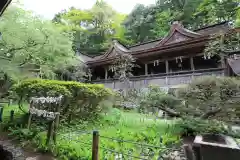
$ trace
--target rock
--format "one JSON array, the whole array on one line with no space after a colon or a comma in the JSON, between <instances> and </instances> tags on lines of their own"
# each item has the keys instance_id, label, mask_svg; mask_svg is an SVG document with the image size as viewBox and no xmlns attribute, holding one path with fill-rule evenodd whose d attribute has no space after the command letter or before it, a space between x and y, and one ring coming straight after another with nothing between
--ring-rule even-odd
<instances>
[{"instance_id":1,"label":"rock","mask_svg":"<svg viewBox=\"0 0 240 160\"><path fill-rule=\"evenodd\" d=\"M182 147L180 148L179 149L174 151L170 151L166 153L162 156L162 160L187 160L184 153L184 149Z\"/></svg>"},{"instance_id":2,"label":"rock","mask_svg":"<svg viewBox=\"0 0 240 160\"><path fill-rule=\"evenodd\" d=\"M39 155L35 157L29 157L25 159L27 160L55 160L53 157L49 156L41 155Z\"/></svg>"},{"instance_id":3,"label":"rock","mask_svg":"<svg viewBox=\"0 0 240 160\"><path fill-rule=\"evenodd\" d=\"M7 160L9 159L10 160L25 160L25 159L22 149L19 147L14 146L10 141L0 141L0 150L2 149L3 152L6 153L6 154L8 158L8 159L5 159Z\"/></svg>"}]
</instances>

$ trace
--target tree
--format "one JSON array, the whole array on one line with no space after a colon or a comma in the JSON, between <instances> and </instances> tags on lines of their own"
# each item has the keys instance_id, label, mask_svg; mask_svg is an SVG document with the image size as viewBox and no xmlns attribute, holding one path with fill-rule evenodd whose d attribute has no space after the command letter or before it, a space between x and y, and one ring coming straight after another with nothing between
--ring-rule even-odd
<instances>
[{"instance_id":1,"label":"tree","mask_svg":"<svg viewBox=\"0 0 240 160\"><path fill-rule=\"evenodd\" d=\"M121 24L125 16L125 15L120 14L113 10L111 6L110 6L104 1L97 1L93 7L89 10L82 10L71 7L69 11L64 11L63 13L59 13L54 17L53 21L59 24L59 23L65 25L70 31L74 31L74 44L73 46L75 50L82 53L93 54L99 54L107 50L107 49L111 44L113 39L117 39L123 42L127 42L124 38L124 28L121 27Z\"/></svg>"},{"instance_id":2,"label":"tree","mask_svg":"<svg viewBox=\"0 0 240 160\"><path fill-rule=\"evenodd\" d=\"M235 19L238 6L238 2L235 0L204 0L199 6L195 15L200 22L201 25L213 24L225 21L234 21Z\"/></svg>"},{"instance_id":3,"label":"tree","mask_svg":"<svg viewBox=\"0 0 240 160\"><path fill-rule=\"evenodd\" d=\"M219 120L227 122L231 122L239 119L239 109L240 97L238 97L240 94L240 82L238 79L232 78L223 77L219 78L211 76L209 77L202 77L193 81L193 82L188 85L183 87L176 90L175 96L167 94L160 89L160 87L149 87L148 92L141 98L142 100L140 104L143 108L149 108L147 109L155 108L159 109L165 112L169 115L175 117L180 117L186 119L197 118L203 120Z\"/></svg>"},{"instance_id":4,"label":"tree","mask_svg":"<svg viewBox=\"0 0 240 160\"><path fill-rule=\"evenodd\" d=\"M239 107L240 97L238 97L240 92L240 82L238 79L225 77L218 78L216 77L202 77L192 82L188 87L179 89L177 93L178 98L184 99L186 105L178 109L178 113L181 113L181 116L197 117L203 119L215 119L224 121L231 122L235 120L239 120L237 113Z\"/></svg>"},{"instance_id":5,"label":"tree","mask_svg":"<svg viewBox=\"0 0 240 160\"><path fill-rule=\"evenodd\" d=\"M0 24L0 29L2 33L2 38L0 41L0 51L1 63L0 72L6 74L12 78L29 77L38 75L50 78L54 78L54 71L59 67L63 68L73 64L79 63L76 58L74 53L72 49L72 43L70 34L63 33L53 24L49 21L42 20L41 18L35 16L29 12L17 7L11 6L6 12L2 18Z\"/></svg>"},{"instance_id":6,"label":"tree","mask_svg":"<svg viewBox=\"0 0 240 160\"><path fill-rule=\"evenodd\" d=\"M176 107L181 105L181 100L178 99L172 95L168 94L162 90L159 86L149 86L147 91L140 95L140 111L153 111L157 109L159 109L165 112L169 115L175 117L180 117L180 113L179 113L174 109L178 108Z\"/></svg>"},{"instance_id":7,"label":"tree","mask_svg":"<svg viewBox=\"0 0 240 160\"><path fill-rule=\"evenodd\" d=\"M158 0L156 4L157 14L164 12L169 12L170 14L169 18L169 22L177 21L181 21L184 26L190 28L195 28L199 25L194 16L193 16L196 11L196 10L202 1L203 0Z\"/></svg>"},{"instance_id":8,"label":"tree","mask_svg":"<svg viewBox=\"0 0 240 160\"><path fill-rule=\"evenodd\" d=\"M240 27L240 9L238 9L238 12L235 25L236 27Z\"/></svg>"},{"instance_id":9,"label":"tree","mask_svg":"<svg viewBox=\"0 0 240 160\"><path fill-rule=\"evenodd\" d=\"M222 33L215 35L212 36L212 40L209 41L204 51L205 57L206 58L210 58L216 55L221 57L226 56L227 56L232 53L238 52L239 50L240 41L240 37L239 30L234 30L223 34Z\"/></svg>"},{"instance_id":10,"label":"tree","mask_svg":"<svg viewBox=\"0 0 240 160\"><path fill-rule=\"evenodd\" d=\"M123 23L125 28L126 28L126 32L125 35L128 40L133 43L139 43L153 39L154 36L151 30L153 29L154 23L154 14L153 12L155 11L153 7L149 6L145 7L144 5L139 4L137 5L136 5L132 12L127 16Z\"/></svg>"}]
</instances>

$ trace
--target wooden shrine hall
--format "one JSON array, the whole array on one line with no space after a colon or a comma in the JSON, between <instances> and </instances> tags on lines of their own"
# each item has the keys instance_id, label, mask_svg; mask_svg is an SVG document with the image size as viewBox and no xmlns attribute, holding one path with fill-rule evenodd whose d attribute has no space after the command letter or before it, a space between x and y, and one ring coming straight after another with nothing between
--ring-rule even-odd
<instances>
[{"instance_id":1,"label":"wooden shrine hall","mask_svg":"<svg viewBox=\"0 0 240 160\"><path fill-rule=\"evenodd\" d=\"M219 33L225 33L231 30L231 27L225 22L218 24L191 31L183 27L182 23L174 22L171 27L170 31L166 37L152 41L127 47L115 40L110 48L102 56L91 57L81 54L82 58L90 69L92 75L90 81L93 83L99 83L103 84L107 87L115 89L123 89L123 84L118 79L114 77L114 73L108 67L112 65L119 54L131 54L136 61L135 63L140 67L133 68L132 75L130 78L130 84L132 88L144 88L150 85L158 85L162 87L170 88L176 86L189 83L195 78L201 76L213 75L220 76L228 76L233 70L229 66L226 59L218 57L206 58L203 53L205 47L210 39L211 35Z\"/></svg>"}]
</instances>

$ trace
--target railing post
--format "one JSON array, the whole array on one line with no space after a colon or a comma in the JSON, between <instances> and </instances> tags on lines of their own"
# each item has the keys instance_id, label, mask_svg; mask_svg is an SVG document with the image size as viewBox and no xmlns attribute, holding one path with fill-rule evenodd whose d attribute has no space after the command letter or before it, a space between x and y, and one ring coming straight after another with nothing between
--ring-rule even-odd
<instances>
[{"instance_id":1,"label":"railing post","mask_svg":"<svg viewBox=\"0 0 240 160\"><path fill-rule=\"evenodd\" d=\"M92 148L92 160L99 160L98 149L99 151L99 132L97 131L93 131L93 135Z\"/></svg>"}]
</instances>

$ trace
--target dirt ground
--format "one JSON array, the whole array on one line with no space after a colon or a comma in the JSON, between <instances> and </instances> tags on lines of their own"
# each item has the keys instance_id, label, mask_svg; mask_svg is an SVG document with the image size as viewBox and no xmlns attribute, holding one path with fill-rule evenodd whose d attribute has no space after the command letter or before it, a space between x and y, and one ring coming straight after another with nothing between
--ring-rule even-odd
<instances>
[{"instance_id":1,"label":"dirt ground","mask_svg":"<svg viewBox=\"0 0 240 160\"><path fill-rule=\"evenodd\" d=\"M30 146L29 148L22 148L23 153L24 157L27 157L26 160L56 160L56 158L55 158L50 154L44 153L46 154L34 152L32 148L31 150ZM8 143L10 143L15 146L19 146L17 142L10 139L9 138L8 134L6 133L0 133L0 141L4 141Z\"/></svg>"}]
</instances>

